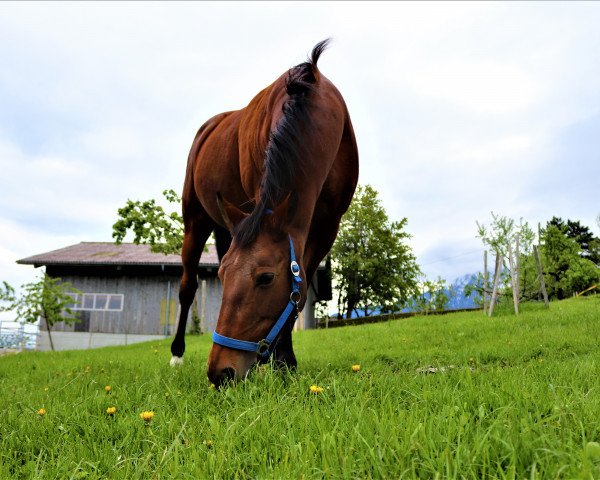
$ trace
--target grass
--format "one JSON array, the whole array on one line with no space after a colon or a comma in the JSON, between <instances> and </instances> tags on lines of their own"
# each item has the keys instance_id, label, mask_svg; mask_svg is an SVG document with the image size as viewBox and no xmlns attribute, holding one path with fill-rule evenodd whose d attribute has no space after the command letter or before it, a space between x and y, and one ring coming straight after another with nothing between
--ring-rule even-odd
<instances>
[{"instance_id":1,"label":"grass","mask_svg":"<svg viewBox=\"0 0 600 480\"><path fill-rule=\"evenodd\" d=\"M294 374L282 374L267 366L236 386L215 392L205 379L205 364L210 345L209 336L189 337L185 363L180 369L169 368L169 340L86 352L26 353L0 358L0 478L503 478L600 478L600 456L593 442L600 442L600 296L590 296L551 304L550 311L529 304L518 318L506 311L489 320L480 312L397 320L386 323L296 333L295 342L300 369ZM155 414L147 423L139 417L144 410ZM310 385L324 387L323 393L310 394ZM360 372L351 372L352 364L361 364ZM108 407L117 407L113 416L106 413ZM431 366L436 373L421 373Z\"/></svg>"}]
</instances>

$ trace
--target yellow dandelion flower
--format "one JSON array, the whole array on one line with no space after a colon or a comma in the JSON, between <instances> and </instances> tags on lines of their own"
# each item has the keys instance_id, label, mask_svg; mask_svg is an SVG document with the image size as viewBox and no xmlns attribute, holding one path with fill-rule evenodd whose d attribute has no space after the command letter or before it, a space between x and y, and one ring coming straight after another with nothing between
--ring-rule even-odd
<instances>
[{"instance_id":1,"label":"yellow dandelion flower","mask_svg":"<svg viewBox=\"0 0 600 480\"><path fill-rule=\"evenodd\" d=\"M115 414L117 409L113 406L114 407L108 407L106 411L107 414L109 415L113 415Z\"/></svg>"},{"instance_id":2,"label":"yellow dandelion flower","mask_svg":"<svg viewBox=\"0 0 600 480\"><path fill-rule=\"evenodd\" d=\"M46 410L44 408L40 408L42 409L39 409L37 413L41 416L44 416L46 414Z\"/></svg>"},{"instance_id":3,"label":"yellow dandelion flower","mask_svg":"<svg viewBox=\"0 0 600 480\"><path fill-rule=\"evenodd\" d=\"M110 393L112 391L112 387L110 385L106 385L104 388L104 390L108 393Z\"/></svg>"},{"instance_id":4,"label":"yellow dandelion flower","mask_svg":"<svg viewBox=\"0 0 600 480\"><path fill-rule=\"evenodd\" d=\"M154 412L152 411L144 411L140 414L140 418L146 422L150 422L153 418L154 416Z\"/></svg>"},{"instance_id":5,"label":"yellow dandelion flower","mask_svg":"<svg viewBox=\"0 0 600 480\"><path fill-rule=\"evenodd\" d=\"M354 364L356 365L352 365L351 370L352 368L352 371L356 373L357 372L359 372L361 368L360 364Z\"/></svg>"},{"instance_id":6,"label":"yellow dandelion flower","mask_svg":"<svg viewBox=\"0 0 600 480\"><path fill-rule=\"evenodd\" d=\"M212 448L213 444L213 441L211 440L204 440L203 443L207 448L208 449Z\"/></svg>"},{"instance_id":7,"label":"yellow dandelion flower","mask_svg":"<svg viewBox=\"0 0 600 480\"><path fill-rule=\"evenodd\" d=\"M316 385L311 385L309 390L311 394L318 394L323 392L323 387L320 387Z\"/></svg>"}]
</instances>

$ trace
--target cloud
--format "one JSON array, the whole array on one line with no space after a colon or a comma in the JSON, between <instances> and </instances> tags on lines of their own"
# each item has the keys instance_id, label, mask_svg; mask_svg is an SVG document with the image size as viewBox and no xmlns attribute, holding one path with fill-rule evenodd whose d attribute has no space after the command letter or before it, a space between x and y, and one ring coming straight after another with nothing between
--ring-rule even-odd
<instances>
[{"instance_id":1,"label":"cloud","mask_svg":"<svg viewBox=\"0 0 600 480\"><path fill-rule=\"evenodd\" d=\"M504 114L522 111L538 101L541 93L536 87L536 82L523 70L513 65L486 60L475 62L457 58L455 59L444 59L438 63L423 65L417 70L410 73L406 78L407 85L415 94L441 101L482 114Z\"/></svg>"},{"instance_id":2,"label":"cloud","mask_svg":"<svg viewBox=\"0 0 600 480\"><path fill-rule=\"evenodd\" d=\"M18 290L21 285L34 281L41 274L42 270L35 269L31 266L18 265L16 261L25 257L79 243L82 239L77 235L62 234L48 231L45 227L39 229L26 226L19 222L13 221L0 217L0 230L1 234L0 249L0 281L6 281ZM9 321L13 319L11 312L0 312L0 321Z\"/></svg>"}]
</instances>

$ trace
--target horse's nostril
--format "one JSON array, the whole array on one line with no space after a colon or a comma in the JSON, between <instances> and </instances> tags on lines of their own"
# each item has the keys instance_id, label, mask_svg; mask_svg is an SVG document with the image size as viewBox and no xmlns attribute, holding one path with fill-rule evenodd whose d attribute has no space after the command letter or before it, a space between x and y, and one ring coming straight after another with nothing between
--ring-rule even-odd
<instances>
[{"instance_id":1,"label":"horse's nostril","mask_svg":"<svg viewBox=\"0 0 600 480\"><path fill-rule=\"evenodd\" d=\"M221 371L221 373L218 378L218 383L217 387L219 387L226 383L231 382L235 379L235 370L232 368L226 368Z\"/></svg>"}]
</instances>

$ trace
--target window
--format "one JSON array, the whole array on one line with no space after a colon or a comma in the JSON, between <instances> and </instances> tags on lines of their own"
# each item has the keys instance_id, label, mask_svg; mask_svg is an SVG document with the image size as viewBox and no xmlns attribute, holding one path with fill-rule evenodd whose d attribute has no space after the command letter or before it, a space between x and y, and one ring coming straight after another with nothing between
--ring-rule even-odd
<instances>
[{"instance_id":1,"label":"window","mask_svg":"<svg viewBox=\"0 0 600 480\"><path fill-rule=\"evenodd\" d=\"M94 309L97 310L103 310L107 309L108 295L106 294L97 294L95 298L95 302Z\"/></svg>"},{"instance_id":2,"label":"window","mask_svg":"<svg viewBox=\"0 0 600 480\"><path fill-rule=\"evenodd\" d=\"M121 311L123 308L123 302L124 296L122 295L110 295L110 297L108 303L108 310L117 310Z\"/></svg>"},{"instance_id":3,"label":"window","mask_svg":"<svg viewBox=\"0 0 600 480\"><path fill-rule=\"evenodd\" d=\"M83 294L71 294L74 303L68 306L75 311L123 311L124 294L85 293Z\"/></svg>"},{"instance_id":4,"label":"window","mask_svg":"<svg viewBox=\"0 0 600 480\"><path fill-rule=\"evenodd\" d=\"M84 294L83 297L82 308L80 309L87 310L93 310L94 308L94 294Z\"/></svg>"}]
</instances>

